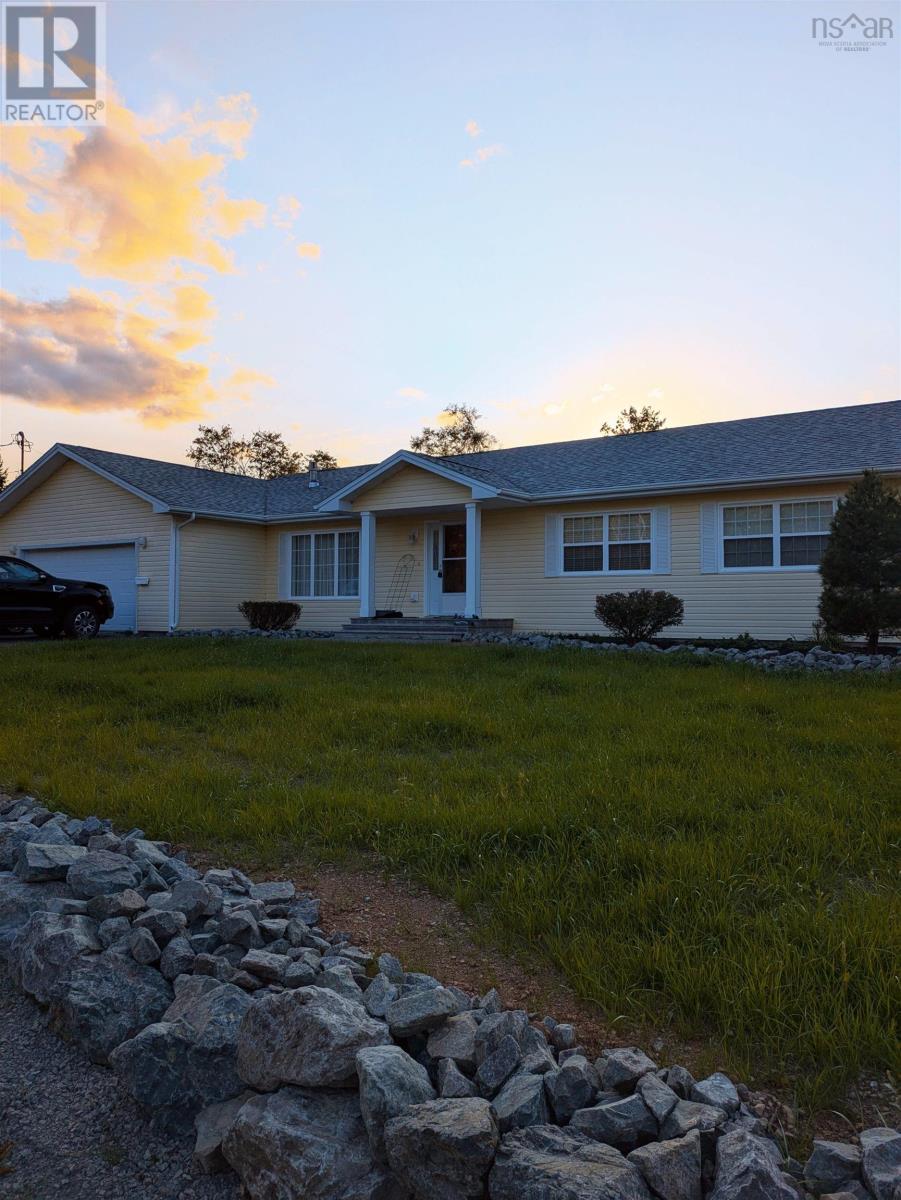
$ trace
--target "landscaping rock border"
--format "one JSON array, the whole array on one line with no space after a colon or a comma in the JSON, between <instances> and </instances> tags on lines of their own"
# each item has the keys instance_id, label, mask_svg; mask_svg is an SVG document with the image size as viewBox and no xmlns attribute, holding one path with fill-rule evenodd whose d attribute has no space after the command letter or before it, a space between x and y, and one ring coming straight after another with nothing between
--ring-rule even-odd
<instances>
[{"instance_id":1,"label":"landscaping rock border","mask_svg":"<svg viewBox=\"0 0 901 1200\"><path fill-rule=\"evenodd\" d=\"M599 642L549 634L521 633L504 634L487 630L470 633L465 638L470 642L522 646L543 650L569 647L576 650L602 653L653 654L664 656L676 656L744 663L766 671L867 672L901 671L901 654L887 653L873 655L855 652L835 652L816 646L806 651L786 651L761 647L744 651L734 647L710 647L688 643L678 643L662 648L647 642L639 642L632 646L616 642Z\"/></svg>"},{"instance_id":2,"label":"landscaping rock border","mask_svg":"<svg viewBox=\"0 0 901 1200\"><path fill-rule=\"evenodd\" d=\"M734 647L710 647L689 642L660 647L649 642L640 642L632 646L618 642L601 642L569 636L526 632L506 633L489 630L461 631L459 641L472 644L492 644L542 650L567 649L605 654L618 653L675 656L743 663L766 671L785 672L813 671L823 673L861 672L878 673L901 671L901 653L889 652L872 655L860 652L835 652L816 646L802 652L760 647L744 651ZM262 638L286 640L311 639L334 639L338 636L332 631L299 630L269 631L224 628L209 630L180 630L170 632L168 636L178 638L247 639Z\"/></svg>"},{"instance_id":3,"label":"landscaping rock border","mask_svg":"<svg viewBox=\"0 0 901 1200\"><path fill-rule=\"evenodd\" d=\"M897 1200L901 1186L901 1132L885 1128L865 1130L854 1144L817 1141L805 1166L785 1157L765 1122L749 1106L750 1093L720 1072L697 1082L683 1066L661 1067L638 1048L609 1049L590 1063L570 1025L504 1008L495 990L480 998L403 967L390 953L376 959L342 934L322 932L318 900L286 881L256 884L235 867L201 872L138 828L118 834L109 821L50 812L33 797L0 797L0 941L12 977L95 1062L110 1065L159 1131L197 1125L196 1162L204 1172L235 1170L251 1200L544 1200L816 1200Z\"/></svg>"}]
</instances>

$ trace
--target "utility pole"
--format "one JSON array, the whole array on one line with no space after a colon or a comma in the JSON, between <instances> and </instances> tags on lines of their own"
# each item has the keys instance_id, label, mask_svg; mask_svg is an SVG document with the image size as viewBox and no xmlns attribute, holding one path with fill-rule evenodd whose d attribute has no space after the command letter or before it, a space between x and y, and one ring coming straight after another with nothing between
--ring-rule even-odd
<instances>
[{"instance_id":1,"label":"utility pole","mask_svg":"<svg viewBox=\"0 0 901 1200\"><path fill-rule=\"evenodd\" d=\"M32 443L26 437L23 431L18 431L13 440L15 445L19 446L20 454L20 468L19 475L23 474L25 470L25 457L26 447L29 451L32 447Z\"/></svg>"},{"instance_id":2,"label":"utility pole","mask_svg":"<svg viewBox=\"0 0 901 1200\"><path fill-rule=\"evenodd\" d=\"M20 463L19 470L20 477L25 472L25 454L33 449L32 442L28 439L23 431L19 431L15 435L11 442L0 444L0 448L7 447L15 445L19 450Z\"/></svg>"}]
</instances>

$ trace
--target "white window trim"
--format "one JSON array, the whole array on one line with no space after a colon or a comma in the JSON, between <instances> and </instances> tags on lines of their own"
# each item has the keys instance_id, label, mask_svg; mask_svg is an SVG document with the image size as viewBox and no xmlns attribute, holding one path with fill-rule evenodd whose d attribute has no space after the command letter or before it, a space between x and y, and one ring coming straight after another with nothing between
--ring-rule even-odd
<instances>
[{"instance_id":1,"label":"white window trim","mask_svg":"<svg viewBox=\"0 0 901 1200\"><path fill-rule=\"evenodd\" d=\"M787 573L804 573L819 572L819 564L782 565L780 561L781 549L780 536L794 536L789 534L782 535L780 531L780 506L784 504L832 502L833 517L837 508L838 498L833 496L803 496L801 497L763 498L738 501L725 501L717 505L717 570L721 573L734 574ZM757 507L771 505L773 514L772 534L747 534L747 538L771 537L773 543L773 565L762 566L729 567L724 564L724 509L729 508ZM806 536L823 536L821 533ZM739 537L731 540L743 540Z\"/></svg>"},{"instance_id":2,"label":"white window trim","mask_svg":"<svg viewBox=\"0 0 901 1200\"><path fill-rule=\"evenodd\" d=\"M337 537L342 533L352 533L361 534L359 526L346 526L348 527L293 531L287 534L285 552L287 556L286 575L288 587L287 599L308 602L318 602L351 601L359 599L360 591L359 561L358 565L358 582L357 591L352 594L342 594L337 591L339 574ZM308 536L312 539L322 535L335 535L334 571L335 593L327 596L305 595L294 593L292 589L293 577L293 540L297 537ZM310 580L312 587L315 577L315 542L311 540Z\"/></svg>"},{"instance_id":3,"label":"white window trim","mask_svg":"<svg viewBox=\"0 0 901 1200\"><path fill-rule=\"evenodd\" d=\"M654 574L654 562L655 546L653 508L597 510L578 512L565 512L561 517L560 551L559 574L565 578L576 578L637 575L642 576ZM609 563L609 517L626 515L647 515L650 523L650 535L648 539L642 539L632 542L618 542L612 544L619 545L648 544L650 553L648 568L610 569L606 566L601 570L573 571L565 569L565 549L569 546L595 546L601 544L603 548L603 560L605 564ZM565 520L572 518L598 518L603 518L603 542L573 543L565 543Z\"/></svg>"}]
</instances>

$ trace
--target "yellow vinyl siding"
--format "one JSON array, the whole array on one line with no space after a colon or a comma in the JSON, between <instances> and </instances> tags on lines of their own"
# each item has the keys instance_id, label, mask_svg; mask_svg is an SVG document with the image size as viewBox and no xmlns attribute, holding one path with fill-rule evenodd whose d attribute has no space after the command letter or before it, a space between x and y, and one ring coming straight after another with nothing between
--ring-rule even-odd
<instances>
[{"instance_id":1,"label":"yellow vinyl siding","mask_svg":"<svg viewBox=\"0 0 901 1200\"><path fill-rule=\"evenodd\" d=\"M372 487L357 495L352 502L356 511L371 511L412 507L428 507L451 503L464 503L471 500L471 489L428 471L406 464L389 477L375 482Z\"/></svg>"},{"instance_id":2,"label":"yellow vinyl siding","mask_svg":"<svg viewBox=\"0 0 901 1200\"><path fill-rule=\"evenodd\" d=\"M146 538L146 546L138 548L138 574L149 578L149 584L137 587L138 628L142 631L165 631L168 627L168 590L170 517L165 514L155 514L148 503L71 460L0 518L0 553L10 553L13 546L26 547L30 544L72 546L85 542L99 543L105 540Z\"/></svg>"},{"instance_id":3,"label":"yellow vinyl siding","mask_svg":"<svg viewBox=\"0 0 901 1200\"><path fill-rule=\"evenodd\" d=\"M646 587L674 592L685 603L685 625L669 632L686 637L735 635L746 630L759 639L808 638L817 610L821 579L816 571L762 571L706 573L701 572L700 521L702 505L836 497L844 490L841 486L826 484L625 500L482 509L482 616L513 619L519 629L567 632L605 632L592 613L597 593ZM138 549L138 572L150 582L137 588L138 626L141 631L165 631L168 627L170 515L154 513L150 505L78 464L69 461L0 519L0 554L31 544L60 546L146 538L146 546ZM267 527L199 518L181 531L180 628L236 627L243 624L236 607L244 599L277 599L280 593L279 552L283 534L358 527L359 515L349 512L329 520ZM671 570L669 574L641 573L600 576L545 576L545 519L548 514L569 515L602 511L636 511L665 504L671 513ZM467 488L407 466L357 500L360 509L376 509L375 607L387 608L395 569L402 556L412 554L414 563L397 606L407 615L420 616L424 610L425 522L435 519L463 519L461 503L470 498ZM304 599L299 628L335 631L359 613L359 599ZM379 508L419 508L408 516L378 514Z\"/></svg>"},{"instance_id":4,"label":"yellow vinyl siding","mask_svg":"<svg viewBox=\"0 0 901 1200\"><path fill-rule=\"evenodd\" d=\"M412 570L396 606L407 616L423 616L423 522L414 516L410 517L376 518L375 602L378 609L387 608L392 589L393 578L400 559L409 553L413 558ZM416 535L416 543L410 543L409 537L413 531ZM418 597L416 601L410 599L411 593L415 593Z\"/></svg>"},{"instance_id":5,"label":"yellow vinyl siding","mask_svg":"<svg viewBox=\"0 0 901 1200\"><path fill-rule=\"evenodd\" d=\"M198 518L180 530L180 590L179 629L246 627L237 607L243 600L266 599L265 529L261 526L202 519Z\"/></svg>"},{"instance_id":6,"label":"yellow vinyl siding","mask_svg":"<svg viewBox=\"0 0 901 1200\"><path fill-rule=\"evenodd\" d=\"M774 488L765 492L755 489L692 496L651 498L643 501L585 503L511 510L485 510L482 515L482 615L488 617L514 617L517 629L601 633L605 630L592 614L596 594L645 588L668 590L685 601L685 625L668 632L680 636L733 636L745 630L761 639L809 638L820 592L820 577L817 571L786 571L704 574L700 568L700 512L702 503L738 503L799 498L835 497L845 490L837 485ZM672 568L670 574L641 573L606 576L544 576L545 515L597 511L634 511L665 504L671 511Z\"/></svg>"}]
</instances>

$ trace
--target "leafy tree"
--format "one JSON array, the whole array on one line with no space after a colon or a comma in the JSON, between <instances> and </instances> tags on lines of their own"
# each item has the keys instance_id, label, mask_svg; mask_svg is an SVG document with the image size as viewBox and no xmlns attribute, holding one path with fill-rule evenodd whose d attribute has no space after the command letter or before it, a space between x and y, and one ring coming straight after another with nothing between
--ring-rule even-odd
<instances>
[{"instance_id":1,"label":"leafy tree","mask_svg":"<svg viewBox=\"0 0 901 1200\"><path fill-rule=\"evenodd\" d=\"M838 506L820 566L823 585L819 605L820 616L829 632L866 637L869 653L877 652L880 634L894 635L901 631L901 495L887 485L877 471L867 470L861 480L853 483Z\"/></svg>"},{"instance_id":2,"label":"leafy tree","mask_svg":"<svg viewBox=\"0 0 901 1200\"><path fill-rule=\"evenodd\" d=\"M281 434L273 431L256 431L246 445L245 457L246 467L245 473L268 479L299 473L304 467L304 460L301 454L290 449L285 443Z\"/></svg>"},{"instance_id":3,"label":"leafy tree","mask_svg":"<svg viewBox=\"0 0 901 1200\"><path fill-rule=\"evenodd\" d=\"M308 456L292 450L286 445L281 434L274 431L258 430L248 440L235 436L231 426L226 424L219 428L201 425L187 452L187 457L198 467L235 474L252 475L261 478L271 478L298 473L312 466L322 469L337 467L337 460L327 451L319 450Z\"/></svg>"},{"instance_id":4,"label":"leafy tree","mask_svg":"<svg viewBox=\"0 0 901 1200\"><path fill-rule=\"evenodd\" d=\"M447 420L437 428L425 426L420 434L411 439L410 445L413 450L431 456L445 456L487 450L497 445L497 439L486 430L478 428L477 424L482 415L473 407L462 405L450 405L441 412Z\"/></svg>"},{"instance_id":5,"label":"leafy tree","mask_svg":"<svg viewBox=\"0 0 901 1200\"><path fill-rule=\"evenodd\" d=\"M665 627L682 625L684 617L684 605L681 599L669 592L641 589L626 593L616 592L596 596L595 615L608 628L621 636L631 645L655 636Z\"/></svg>"},{"instance_id":6,"label":"leafy tree","mask_svg":"<svg viewBox=\"0 0 901 1200\"><path fill-rule=\"evenodd\" d=\"M610 425L607 421L602 425L600 431L601 435L618 435L651 432L661 429L664 425L666 419L656 410L647 405L638 410L633 406L621 411L615 425Z\"/></svg>"},{"instance_id":7,"label":"leafy tree","mask_svg":"<svg viewBox=\"0 0 901 1200\"><path fill-rule=\"evenodd\" d=\"M0 461L0 491L1 493L8 482L8 473L1 459Z\"/></svg>"},{"instance_id":8,"label":"leafy tree","mask_svg":"<svg viewBox=\"0 0 901 1200\"><path fill-rule=\"evenodd\" d=\"M199 433L193 440L187 452L187 457L198 467L218 471L237 474L244 474L247 443L233 435L232 427L227 424L219 428L202 425L198 427Z\"/></svg>"}]
</instances>

